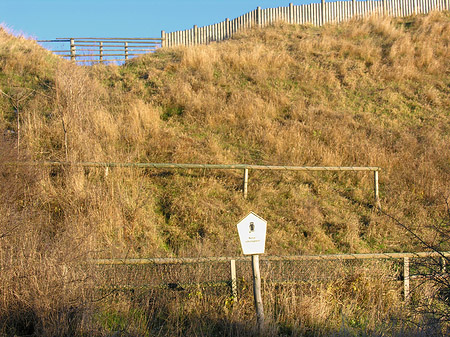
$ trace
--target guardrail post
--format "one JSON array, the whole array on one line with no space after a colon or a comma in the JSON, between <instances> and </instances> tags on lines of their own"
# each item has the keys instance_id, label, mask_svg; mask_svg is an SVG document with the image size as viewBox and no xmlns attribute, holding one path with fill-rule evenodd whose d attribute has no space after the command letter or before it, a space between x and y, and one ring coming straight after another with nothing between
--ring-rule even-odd
<instances>
[{"instance_id":1,"label":"guardrail post","mask_svg":"<svg viewBox=\"0 0 450 337\"><path fill-rule=\"evenodd\" d=\"M381 209L381 205L379 195L379 183L378 170L375 170L374 173L374 194L375 204L378 209Z\"/></svg>"},{"instance_id":2,"label":"guardrail post","mask_svg":"<svg viewBox=\"0 0 450 337\"><path fill-rule=\"evenodd\" d=\"M409 266L410 264L409 257L404 257L403 275L404 287L404 301L407 302L409 301L410 293L410 271Z\"/></svg>"},{"instance_id":3,"label":"guardrail post","mask_svg":"<svg viewBox=\"0 0 450 337\"><path fill-rule=\"evenodd\" d=\"M236 267L236 260L232 259L230 262L231 266L231 286L233 301L237 301L237 286Z\"/></svg>"},{"instance_id":4,"label":"guardrail post","mask_svg":"<svg viewBox=\"0 0 450 337\"><path fill-rule=\"evenodd\" d=\"M70 38L70 56L72 61L75 61L76 59L76 50L75 45L74 38Z\"/></svg>"},{"instance_id":5,"label":"guardrail post","mask_svg":"<svg viewBox=\"0 0 450 337\"><path fill-rule=\"evenodd\" d=\"M244 199L247 199L248 189L248 168L245 168L244 170L244 174L243 191Z\"/></svg>"}]
</instances>

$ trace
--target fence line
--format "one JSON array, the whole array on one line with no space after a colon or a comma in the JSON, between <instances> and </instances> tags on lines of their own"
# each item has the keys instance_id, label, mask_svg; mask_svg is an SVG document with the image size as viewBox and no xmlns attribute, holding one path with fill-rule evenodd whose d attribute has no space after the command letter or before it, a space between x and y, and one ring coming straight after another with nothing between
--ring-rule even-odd
<instances>
[{"instance_id":1,"label":"fence line","mask_svg":"<svg viewBox=\"0 0 450 337\"><path fill-rule=\"evenodd\" d=\"M239 257L217 257L195 258L150 258L128 259L99 259L91 260L92 264L100 267L141 266L163 267L159 274L166 274L172 270L177 277L173 278L169 276L160 278L155 275L150 274L143 280L159 280L152 286L167 287L178 290L190 285L201 284L208 286L227 285L231 287L232 297L237 298L237 281L244 276L238 274L235 261L250 263L251 256L241 256ZM400 279L403 283L403 293L405 302L409 301L410 295L410 281L425 274L419 270L421 265L420 259L429 258L440 258L439 270L432 270L432 274L441 274L446 273L446 261L450 255L450 252L419 252L415 253L391 253L357 254L313 255L281 256L261 256L261 262L267 264L273 262L287 263L291 274L297 274L297 281L311 281L309 273L316 269L326 273L337 266L321 265L315 266L310 263L330 262L391 260L400 262L402 266ZM199 264L203 265L210 264L215 264L215 269L220 269L221 277L215 276L213 281L201 276L190 278L190 272L185 272L185 277L180 277L181 271L176 269L177 265L189 270L193 268L198 271L200 268ZM289 263L293 262L306 263L306 275L304 266L296 271ZM229 263L229 273L224 273L225 268L217 268L217 263ZM278 276L285 282L290 278L284 276L280 264ZM129 282L130 278L126 277L115 286L120 288L122 282ZM274 279L265 279L269 282L278 282ZM194 264L198 266L187 267ZM420 261L415 263L415 259Z\"/></svg>"},{"instance_id":2,"label":"fence line","mask_svg":"<svg viewBox=\"0 0 450 337\"><path fill-rule=\"evenodd\" d=\"M248 180L249 170L293 171L348 171L353 172L366 171L373 172L374 176L374 196L375 206L380 209L381 205L379 195L379 171L382 169L378 167L342 167L296 166L284 166L262 165L240 164L222 165L224 164L188 164L166 163L110 163L88 162L68 162L46 161L40 162L28 162L22 163L18 162L4 163L8 165L32 165L39 166L39 165L50 166L100 167L105 169L105 175L108 175L109 168L142 168L165 169L225 169L244 170L243 187L243 196L247 199L248 189Z\"/></svg>"},{"instance_id":3,"label":"fence line","mask_svg":"<svg viewBox=\"0 0 450 337\"><path fill-rule=\"evenodd\" d=\"M127 61L129 58L142 55L154 51L161 46L161 39L157 38L96 38L88 37L86 38L58 38L54 40L38 40L39 43L69 43L69 49L58 50L54 48L53 53L77 62L82 63L90 62L91 63L102 63Z\"/></svg>"},{"instance_id":4,"label":"fence line","mask_svg":"<svg viewBox=\"0 0 450 337\"><path fill-rule=\"evenodd\" d=\"M102 63L127 61L131 57L138 56L154 51L160 47L190 46L222 41L228 39L240 31L255 27L265 27L279 21L295 24L308 24L319 26L329 23L338 23L355 18L361 18L376 15L400 17L418 14L426 14L432 11L439 11L450 10L450 0L371 0L359 1L353 0L328 2L321 0L321 2L302 5L295 5L291 3L286 7L271 8L263 9L259 7L232 20L228 18L221 22L201 27L194 25L192 29L170 32L161 31L161 38L58 38L54 40L38 40L39 43L69 43L69 49L57 49L53 48L53 52L65 58L81 63Z\"/></svg>"},{"instance_id":5,"label":"fence line","mask_svg":"<svg viewBox=\"0 0 450 337\"><path fill-rule=\"evenodd\" d=\"M161 35L162 47L189 46L203 44L208 44L214 41L222 41L228 39L238 32L253 27L265 27L279 21L295 24L311 24L317 26L321 26L328 23L337 23L349 20L353 18L361 18L373 15L401 17L417 14L426 14L432 11L450 10L450 0L390 0L342 1L326 2L322 0L321 3L315 3L303 5L296 5L290 4L286 7L261 9L260 7L232 20L227 18L225 21L202 27L194 25L192 29L167 33L162 30Z\"/></svg>"},{"instance_id":6,"label":"fence line","mask_svg":"<svg viewBox=\"0 0 450 337\"><path fill-rule=\"evenodd\" d=\"M354 260L377 259L402 259L407 258L411 259L416 258L445 257L450 257L450 252L409 252L407 253L376 253L354 254L338 254L316 255L302 255L280 256L261 255L261 259L267 261L301 261L324 260ZM198 263L217 262L244 261L251 261L251 256L242 256L238 257L210 257L188 258L146 258L102 259L95 259L91 262L98 265L122 265L120 264L131 265L160 264Z\"/></svg>"}]
</instances>

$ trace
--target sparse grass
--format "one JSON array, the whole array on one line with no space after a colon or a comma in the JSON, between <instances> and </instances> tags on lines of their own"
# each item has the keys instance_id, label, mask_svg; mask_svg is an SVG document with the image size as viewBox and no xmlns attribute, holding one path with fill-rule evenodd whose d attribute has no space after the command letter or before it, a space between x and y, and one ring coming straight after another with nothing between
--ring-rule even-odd
<instances>
[{"instance_id":1,"label":"sparse grass","mask_svg":"<svg viewBox=\"0 0 450 337\"><path fill-rule=\"evenodd\" d=\"M114 162L236 163L285 165L379 166L383 210L401 219L425 239L435 240L436 234L432 227L442 216L449 196L450 166L450 72L450 14L434 13L405 19L376 18L322 27L281 25L244 32L230 41L206 46L162 50L120 66L81 67L59 59L29 40L0 31L0 96L1 161L53 160ZM245 201L241 196L242 171L165 171L117 168L112 170L46 167L0 167L0 266L0 334L60 335L111 334L120 329L131 335L252 335L252 328L241 319L252 315L244 305L252 306L250 298L238 303L234 309L223 309L225 297L167 298L143 312L133 300L124 298L108 307L103 300L98 306L92 304L92 288L96 275L79 264L91 257L138 257L239 255L240 251L234 224L251 209L269 220L267 252L275 255L418 250L422 247L389 219L372 209L372 176L360 173L296 173L250 172L249 197ZM356 300L346 284L336 283L332 295L321 289L273 288L266 289L273 333L284 335L377 335L379 324L403 313L398 300L362 282ZM20 157L15 147L17 136L17 110L20 118ZM193 321L205 316L210 324ZM448 242L440 242L440 249L448 249Z\"/></svg>"}]
</instances>

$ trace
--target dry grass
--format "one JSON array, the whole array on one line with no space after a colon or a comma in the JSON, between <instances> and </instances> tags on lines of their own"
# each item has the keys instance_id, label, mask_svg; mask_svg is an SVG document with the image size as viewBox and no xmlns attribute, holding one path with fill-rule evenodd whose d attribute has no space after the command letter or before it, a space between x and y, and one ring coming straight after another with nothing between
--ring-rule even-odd
<instances>
[{"instance_id":1,"label":"dry grass","mask_svg":"<svg viewBox=\"0 0 450 337\"><path fill-rule=\"evenodd\" d=\"M449 60L450 22L448 13L401 19L376 18L323 27L281 25L248 31L227 42L196 47L162 50L119 67L81 67L58 59L28 39L15 37L0 28L0 127L6 140L2 146L1 161L20 160L114 161L119 162L235 163L287 165L380 166L382 207L440 249L449 249L432 228L444 215L449 194L450 169ZM94 276L78 265L88 257L201 256L235 255L240 253L234 225L250 209L269 220L267 253L284 254L421 250L421 246L391 220L372 209L372 177L361 173L325 174L250 172L249 199L241 197L242 171L168 171L121 169L98 169L1 167L0 237L1 277L0 331L10 335L31 332L42 335L71 334L69 321L78 310L86 315L76 321L78 333L87 327L102 336L104 327L89 313L92 308L88 291ZM301 329L318 329L313 317L329 320L329 333L352 333L339 330L338 304L327 304L331 297L317 288L299 308L286 301L283 311L270 310L276 325L283 321L288 335L315 333ZM239 318L246 315L244 307L226 314L210 306L216 299L193 304L191 317L209 316L221 335L252 334ZM181 299L164 301L169 322L181 330L170 331L173 335L198 334L207 326L182 327L193 322L174 309ZM353 304L347 288L342 296L349 317L358 316L356 307L366 312L370 332L381 319L362 300ZM267 297L296 299L298 288L270 290ZM152 331L140 315L129 334ZM360 294L373 294L377 290L363 284ZM123 307L126 315L136 311L132 301ZM20 132L20 156L14 148ZM294 318L305 313L305 321Z\"/></svg>"}]
</instances>

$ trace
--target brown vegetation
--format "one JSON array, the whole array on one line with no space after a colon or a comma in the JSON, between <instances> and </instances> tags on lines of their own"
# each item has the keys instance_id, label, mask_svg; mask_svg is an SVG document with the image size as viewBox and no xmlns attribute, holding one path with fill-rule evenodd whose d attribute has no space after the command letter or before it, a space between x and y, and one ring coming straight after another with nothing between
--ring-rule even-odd
<instances>
[{"instance_id":1,"label":"brown vegetation","mask_svg":"<svg viewBox=\"0 0 450 337\"><path fill-rule=\"evenodd\" d=\"M450 165L450 67L450 21L448 13L401 19L376 18L322 27L281 25L245 32L227 42L203 46L165 50L133 60L122 66L101 66L83 67L58 59L32 41L12 36L0 28L0 128L3 134L1 162L39 160L110 162L154 162L344 166L379 166L383 210L398 217L419 235L440 244L439 249L448 249L448 242L439 242L431 226L441 218L449 197ZM290 173L250 172L249 199L241 197L241 171L165 171L121 168L106 170L93 168L2 165L0 170L0 264L0 331L11 334L71 335L69 320L80 311L86 315L76 320L77 333L92 322L90 285L96 277L79 263L93 257L218 256L240 254L235 225L250 209L269 220L267 253L275 255L417 250L421 248L405 231L372 207L372 177L363 173ZM273 315L275 322L290 321L292 334L305 333L294 319L309 310L287 302L285 311ZM231 319L203 302L194 307L199 317L211 309L217 321ZM370 313L371 328L386 316ZM166 308L170 318L177 319L175 308ZM326 300L328 306L323 312L336 310L336 305ZM336 329L338 316L335 311L330 327ZM374 306L389 315L392 308ZM310 321L300 323L314 327L313 313ZM282 297L274 291L265 296ZM316 300L324 298L319 290Z\"/></svg>"}]
</instances>

